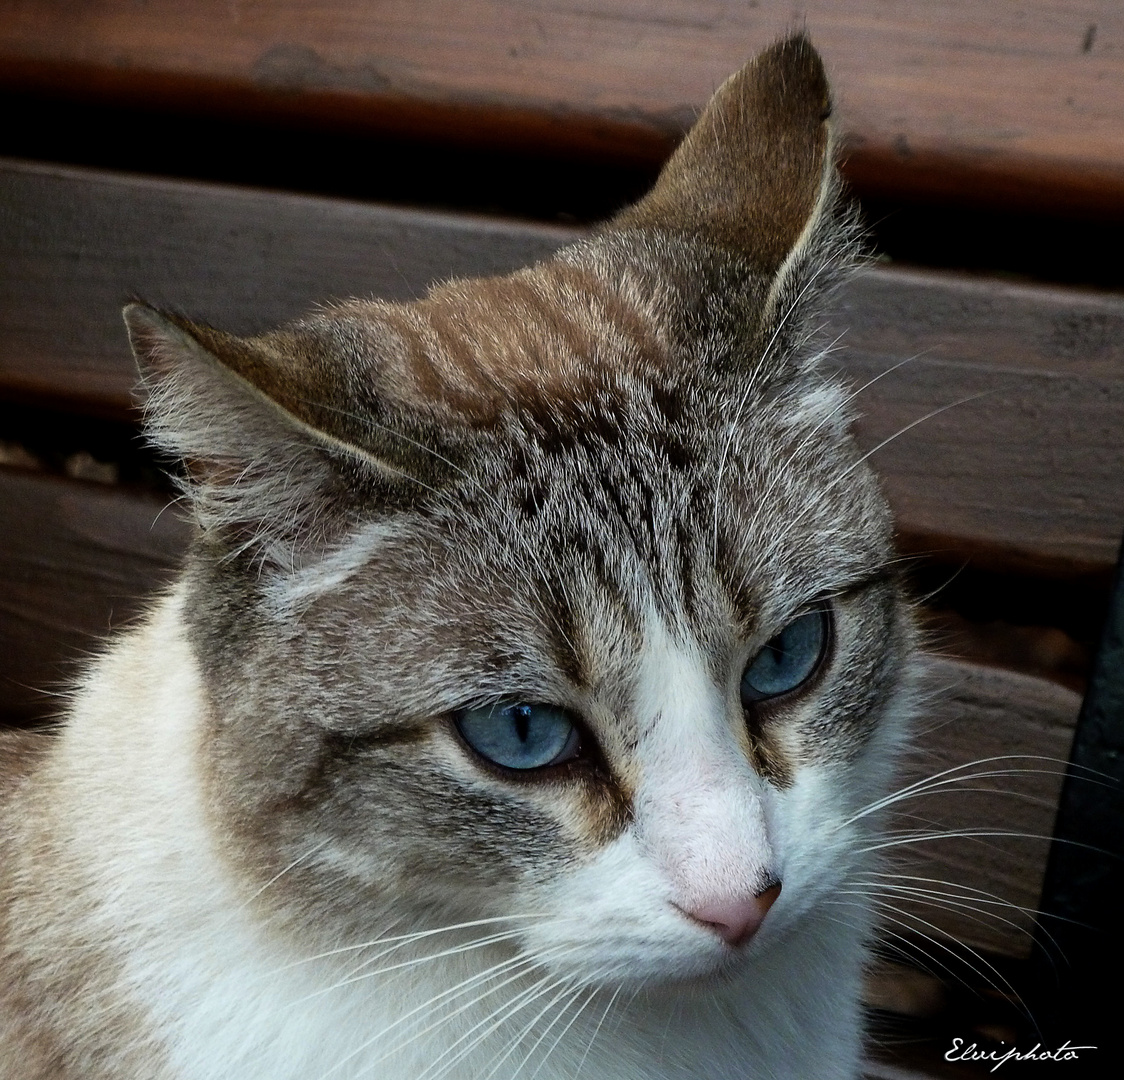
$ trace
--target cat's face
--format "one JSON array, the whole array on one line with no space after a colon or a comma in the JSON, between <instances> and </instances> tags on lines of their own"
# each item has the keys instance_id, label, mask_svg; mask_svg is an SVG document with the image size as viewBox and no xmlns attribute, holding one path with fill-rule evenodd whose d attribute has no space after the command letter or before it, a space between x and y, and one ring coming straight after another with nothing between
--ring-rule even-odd
<instances>
[{"instance_id":1,"label":"cat's face","mask_svg":"<svg viewBox=\"0 0 1124 1080\"><path fill-rule=\"evenodd\" d=\"M129 321L139 353L153 366L156 434L188 460L203 533L189 569L189 630L212 706L201 753L217 827L250 893L272 882L255 901L324 941L349 943L468 922L468 938L498 936L551 967L588 982L693 978L737 967L797 926L859 864L865 820L850 820L882 787L902 714L901 674L912 636L891 564L890 522L876 485L847 433L846 394L820 371L809 336L809 300L839 269L844 228L834 205L821 71L807 44L777 48L724 88L651 197L598 236L511 278L444 285L413 306L354 301L249 342L133 308ZM752 104L777 99L729 145L707 134ZM721 163L731 161L757 179L723 177Z\"/></svg>"}]
</instances>

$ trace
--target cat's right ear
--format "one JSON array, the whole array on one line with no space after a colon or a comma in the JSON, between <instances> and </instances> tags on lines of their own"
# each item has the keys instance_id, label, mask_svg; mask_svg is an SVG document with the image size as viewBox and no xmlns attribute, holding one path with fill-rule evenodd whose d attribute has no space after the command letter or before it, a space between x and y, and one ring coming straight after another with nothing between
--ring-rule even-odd
<instances>
[{"instance_id":1,"label":"cat's right ear","mask_svg":"<svg viewBox=\"0 0 1124 1080\"><path fill-rule=\"evenodd\" d=\"M722 84L662 171L650 193L610 222L609 230L640 231L681 238L734 259L744 271L739 280L750 283L744 310L737 312L743 327L761 340L775 341L778 330L799 328L805 311L817 310L815 295L838 280L856 256L855 230L848 202L840 199L834 159L830 92L822 60L805 35L797 33L762 52ZM674 259L662 272L674 279L684 259Z\"/></svg>"},{"instance_id":2,"label":"cat's right ear","mask_svg":"<svg viewBox=\"0 0 1124 1080\"><path fill-rule=\"evenodd\" d=\"M830 91L821 58L806 36L799 33L766 49L721 85L663 169L652 191L612 222L617 227L646 227L705 236L715 245L740 254L767 278L777 274L821 211L824 198L831 195L833 174Z\"/></svg>"},{"instance_id":3,"label":"cat's right ear","mask_svg":"<svg viewBox=\"0 0 1124 1080\"><path fill-rule=\"evenodd\" d=\"M335 539L353 523L363 499L408 498L419 482L403 464L355 443L318 420L333 416L330 370L282 334L242 339L135 302L122 312L141 372L147 435L157 447L184 463L184 489L197 521L207 535L232 556L248 555L261 568L290 569Z\"/></svg>"}]
</instances>

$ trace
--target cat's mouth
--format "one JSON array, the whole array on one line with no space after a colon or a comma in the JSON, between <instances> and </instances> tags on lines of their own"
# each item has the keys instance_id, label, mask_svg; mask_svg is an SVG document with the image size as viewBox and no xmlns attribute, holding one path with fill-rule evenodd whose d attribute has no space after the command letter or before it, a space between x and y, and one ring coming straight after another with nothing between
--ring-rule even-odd
<instances>
[{"instance_id":1,"label":"cat's mouth","mask_svg":"<svg viewBox=\"0 0 1124 1080\"><path fill-rule=\"evenodd\" d=\"M676 994L717 989L733 985L744 979L753 962L744 949L724 948L720 953L690 957L677 956L667 958L662 962L649 957L641 961L620 959L607 971L604 963L598 971L595 961L576 970L570 965L562 965L557 974L571 977L599 990L650 991L657 993L662 989ZM551 964L551 968L560 968L558 964Z\"/></svg>"},{"instance_id":2,"label":"cat's mouth","mask_svg":"<svg viewBox=\"0 0 1124 1080\"><path fill-rule=\"evenodd\" d=\"M583 940L545 945L537 942L528 950L539 957L541 963L561 976L604 988L635 989L639 987L704 988L733 983L742 978L777 937L775 932L749 935L740 941L727 940L707 925L676 910L673 922L646 933L626 931Z\"/></svg>"}]
</instances>

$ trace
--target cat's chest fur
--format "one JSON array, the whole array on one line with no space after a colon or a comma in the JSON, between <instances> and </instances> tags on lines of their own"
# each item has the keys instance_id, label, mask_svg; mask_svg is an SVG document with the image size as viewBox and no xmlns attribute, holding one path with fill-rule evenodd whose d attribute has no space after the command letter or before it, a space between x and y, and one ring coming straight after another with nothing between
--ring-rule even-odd
<instances>
[{"instance_id":1,"label":"cat's chest fur","mask_svg":"<svg viewBox=\"0 0 1124 1080\"><path fill-rule=\"evenodd\" d=\"M886 504L848 432L847 394L823 369L815 338L817 299L850 264L854 223L836 191L823 68L804 38L773 47L722 87L647 199L553 259L505 278L445 283L413 305L351 300L272 333L245 340L134 305L125 314L149 387L149 432L186 463L185 489L200 530L180 583L89 669L61 730L28 746L5 801L0 878L0 1077L4 1080L279 1080L573 1077L697 1080L857 1077L861 1043L859 986L871 915L861 896L876 845L876 814L908 722L913 626L896 576Z\"/></svg>"}]
</instances>

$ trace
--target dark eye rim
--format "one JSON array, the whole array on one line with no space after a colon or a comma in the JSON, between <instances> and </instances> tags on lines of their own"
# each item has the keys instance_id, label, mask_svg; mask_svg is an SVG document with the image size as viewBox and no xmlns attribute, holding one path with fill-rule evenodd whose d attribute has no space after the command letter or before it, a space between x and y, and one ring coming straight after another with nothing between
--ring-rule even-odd
<instances>
[{"instance_id":1,"label":"dark eye rim","mask_svg":"<svg viewBox=\"0 0 1124 1080\"><path fill-rule=\"evenodd\" d=\"M608 778L610 774L596 740L582 717L571 708L553 703L535 700L529 696L516 695L495 700L469 703L449 712L446 718L455 738L477 764L498 777L520 783L535 783L572 778L577 773L591 773ZM503 765L489 758L474 747L463 734L457 721L458 717L471 709L492 707L512 704L529 704L546 706L564 713L573 725L578 737L577 745L573 756L564 761L526 769L517 769Z\"/></svg>"},{"instance_id":2,"label":"dark eye rim","mask_svg":"<svg viewBox=\"0 0 1124 1080\"><path fill-rule=\"evenodd\" d=\"M808 614L821 613L824 621L824 638L816 662L806 678L792 688L779 694L755 699L748 703L741 701L742 709L748 715L760 715L765 714L813 691L820 682L834 657L836 641L835 610L830 601L823 600L794 615L785 626ZM746 670L759 653L754 653L743 663L738 679L738 693L741 700L741 683ZM784 626L777 633L784 631Z\"/></svg>"}]
</instances>

